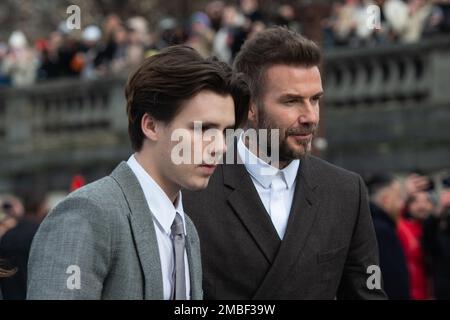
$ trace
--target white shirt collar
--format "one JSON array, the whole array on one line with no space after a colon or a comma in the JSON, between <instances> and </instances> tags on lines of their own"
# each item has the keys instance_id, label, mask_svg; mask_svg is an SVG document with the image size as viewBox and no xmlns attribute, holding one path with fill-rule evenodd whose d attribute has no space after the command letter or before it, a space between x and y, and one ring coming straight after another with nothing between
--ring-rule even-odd
<instances>
[{"instance_id":1,"label":"white shirt collar","mask_svg":"<svg viewBox=\"0 0 450 320\"><path fill-rule=\"evenodd\" d=\"M163 229L166 234L170 236L171 232L171 227L177 212L179 213L183 221L184 228L186 233L184 211L182 203L182 194L179 192L174 205L170 200L167 195L148 173L145 170L138 162L133 153L128 160L127 163L136 176L143 190L148 206L159 226Z\"/></svg>"},{"instance_id":2,"label":"white shirt collar","mask_svg":"<svg viewBox=\"0 0 450 320\"><path fill-rule=\"evenodd\" d=\"M300 159L296 159L290 162L288 166L287 166L281 170L277 168L270 165L258 157L249 150L243 141L243 135L242 133L238 140L237 148L238 154L240 158L243 162L247 170L252 177L260 184L265 188L269 188L273 179L277 174L281 175L282 179L286 184L286 186L289 190L293 186L296 179L300 163Z\"/></svg>"}]
</instances>

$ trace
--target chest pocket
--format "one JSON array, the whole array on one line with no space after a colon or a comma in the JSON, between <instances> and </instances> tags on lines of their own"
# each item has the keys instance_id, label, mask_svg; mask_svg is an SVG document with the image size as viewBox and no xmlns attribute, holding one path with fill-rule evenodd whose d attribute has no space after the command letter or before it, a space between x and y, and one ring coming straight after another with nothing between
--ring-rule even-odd
<instances>
[{"instance_id":1,"label":"chest pocket","mask_svg":"<svg viewBox=\"0 0 450 320\"><path fill-rule=\"evenodd\" d=\"M345 257L345 256L347 252L347 247L341 247L329 251L323 252L317 254L317 262L318 264L322 264L326 262L330 262L337 259L341 257L341 258Z\"/></svg>"}]
</instances>

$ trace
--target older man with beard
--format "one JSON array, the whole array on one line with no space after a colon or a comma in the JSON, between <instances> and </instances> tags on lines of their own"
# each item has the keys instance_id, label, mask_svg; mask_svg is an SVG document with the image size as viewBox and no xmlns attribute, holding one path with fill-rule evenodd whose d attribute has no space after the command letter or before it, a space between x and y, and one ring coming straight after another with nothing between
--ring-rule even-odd
<instances>
[{"instance_id":1,"label":"older man with beard","mask_svg":"<svg viewBox=\"0 0 450 320\"><path fill-rule=\"evenodd\" d=\"M235 60L234 69L247 77L251 91L251 98L247 127L263 133L256 144L250 142L246 135L241 135L234 146L235 162L219 165L205 191L183 193L185 203L199 232L204 273L203 288L206 299L385 299L378 263L378 249L369 210L366 190L362 179L356 174L337 167L309 154L311 142L319 124L319 102L323 92L320 72L321 52L313 42L292 31L277 26L261 32L246 42ZM268 129L267 134L279 134L278 148L269 148L261 144L270 138L260 129Z\"/></svg>"}]
</instances>

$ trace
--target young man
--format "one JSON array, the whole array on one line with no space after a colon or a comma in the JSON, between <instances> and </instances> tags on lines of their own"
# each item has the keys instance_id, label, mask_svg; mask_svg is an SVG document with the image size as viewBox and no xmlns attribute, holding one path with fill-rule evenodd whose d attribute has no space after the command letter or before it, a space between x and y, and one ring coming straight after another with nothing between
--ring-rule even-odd
<instances>
[{"instance_id":1,"label":"young man","mask_svg":"<svg viewBox=\"0 0 450 320\"><path fill-rule=\"evenodd\" d=\"M269 164L262 160L267 157L246 139L239 138L235 151L242 164L224 164L217 169L205 191L184 194L185 204L199 232L202 248L205 299L332 299L337 298L364 299L384 298L379 271L376 239L370 216L364 183L358 175L332 165L308 154L319 120L319 101L323 93L319 66L322 54L313 42L292 31L277 26L261 32L246 42L236 58L234 66L237 72L244 72L250 86L251 100L248 116L249 127L255 129L279 129L279 160ZM268 147L272 160L274 151Z\"/></svg>"},{"instance_id":2,"label":"young man","mask_svg":"<svg viewBox=\"0 0 450 320\"><path fill-rule=\"evenodd\" d=\"M51 212L41 226L33 242L29 264L28 299L202 299L201 281L202 277L198 237L194 225L184 212L180 189L200 190L206 187L216 164L204 161L208 158L219 159L225 150L223 130L234 126L247 112L248 102L241 93L246 91L243 82L232 75L231 68L220 62L204 59L192 49L184 46L176 46L164 50L160 53L145 60L126 85L127 108L130 139L135 152L127 162L122 162L111 174L74 192ZM182 130L191 145L199 138L203 158L198 164L190 162L177 164L173 160L173 150L178 143L171 138L174 130ZM215 129L221 139L212 144L203 140L201 132L195 131L195 121L199 121L206 127Z\"/></svg>"}]
</instances>

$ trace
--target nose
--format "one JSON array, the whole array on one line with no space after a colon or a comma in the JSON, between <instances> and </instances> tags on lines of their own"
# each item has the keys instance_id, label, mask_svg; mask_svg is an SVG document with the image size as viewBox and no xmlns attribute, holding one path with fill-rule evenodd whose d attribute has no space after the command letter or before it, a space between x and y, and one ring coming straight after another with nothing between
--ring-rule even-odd
<instances>
[{"instance_id":1,"label":"nose","mask_svg":"<svg viewBox=\"0 0 450 320\"><path fill-rule=\"evenodd\" d=\"M313 126L317 126L317 125L319 121L319 111L318 107L310 103L312 102L307 101L302 107L299 112L299 115L298 120L300 124Z\"/></svg>"},{"instance_id":2,"label":"nose","mask_svg":"<svg viewBox=\"0 0 450 320\"><path fill-rule=\"evenodd\" d=\"M218 134L217 134L215 138L214 143L213 142L210 150L211 156L217 160L221 158L226 151L227 147L226 142L226 138L225 134L222 132Z\"/></svg>"},{"instance_id":3,"label":"nose","mask_svg":"<svg viewBox=\"0 0 450 320\"><path fill-rule=\"evenodd\" d=\"M223 132L221 135L220 143L217 143L217 148L216 146L217 151L216 152L220 154L221 157L226 151L227 150L226 137L226 136Z\"/></svg>"}]
</instances>

